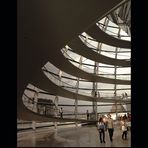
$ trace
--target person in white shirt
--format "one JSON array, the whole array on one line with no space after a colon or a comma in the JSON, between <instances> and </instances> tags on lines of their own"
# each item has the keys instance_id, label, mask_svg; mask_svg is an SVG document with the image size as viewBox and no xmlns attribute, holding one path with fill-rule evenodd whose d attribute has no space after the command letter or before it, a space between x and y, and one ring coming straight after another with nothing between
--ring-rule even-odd
<instances>
[{"instance_id":1,"label":"person in white shirt","mask_svg":"<svg viewBox=\"0 0 148 148\"><path fill-rule=\"evenodd\" d=\"M123 119L121 123L121 128L123 132L122 134L122 138L123 140L127 140L127 133L128 129L127 128L127 124L126 119Z\"/></svg>"},{"instance_id":2,"label":"person in white shirt","mask_svg":"<svg viewBox=\"0 0 148 148\"><path fill-rule=\"evenodd\" d=\"M110 139L111 143L113 140L113 134L114 130L113 119L112 119L110 114L108 114L107 117L108 117L107 122L107 127Z\"/></svg>"}]
</instances>

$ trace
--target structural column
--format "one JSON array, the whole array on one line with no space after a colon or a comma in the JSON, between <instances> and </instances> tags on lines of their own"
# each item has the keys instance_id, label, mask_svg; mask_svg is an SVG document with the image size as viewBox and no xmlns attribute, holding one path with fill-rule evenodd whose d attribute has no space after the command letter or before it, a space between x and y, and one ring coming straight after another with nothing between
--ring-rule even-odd
<instances>
[{"instance_id":1,"label":"structural column","mask_svg":"<svg viewBox=\"0 0 148 148\"><path fill-rule=\"evenodd\" d=\"M58 100L59 100L58 96L55 96L54 102L55 106L55 110L54 115L56 118L58 115ZM57 122L54 122L54 126L57 131Z\"/></svg>"},{"instance_id":2,"label":"structural column","mask_svg":"<svg viewBox=\"0 0 148 148\"><path fill-rule=\"evenodd\" d=\"M118 105L116 101L117 97L117 84L114 85L114 91L115 89L114 94L115 101L116 113L116 120L118 116L118 114L117 105L118 107ZM115 72L114 70L115 82L117 78L117 67L115 64ZM118 49L116 46L115 53L115 59L117 59L117 55ZM121 30L119 27L118 34L118 38L120 38L120 30Z\"/></svg>"},{"instance_id":3,"label":"structural column","mask_svg":"<svg viewBox=\"0 0 148 148\"><path fill-rule=\"evenodd\" d=\"M75 105L75 119L79 118L77 117L78 111L78 95L77 97L79 86L79 78L77 79L76 88L76 92ZM78 125L76 121L76 123L76 128Z\"/></svg>"},{"instance_id":4,"label":"structural column","mask_svg":"<svg viewBox=\"0 0 148 148\"><path fill-rule=\"evenodd\" d=\"M37 106L38 99L39 91L35 86L34 91L35 89L34 97L34 101L32 109L33 111L38 112L38 104ZM35 104L36 104L36 105L35 106Z\"/></svg>"},{"instance_id":5,"label":"structural column","mask_svg":"<svg viewBox=\"0 0 148 148\"><path fill-rule=\"evenodd\" d=\"M75 106L75 119L77 119L78 109L78 96L77 96L79 89L79 78L77 78L76 89L76 93ZM82 66L82 55L79 60L79 64L80 62L79 67L81 70ZM76 121L76 126L77 128L78 124Z\"/></svg>"},{"instance_id":6,"label":"structural column","mask_svg":"<svg viewBox=\"0 0 148 148\"><path fill-rule=\"evenodd\" d=\"M56 118L58 115L59 111L58 106L59 98L56 94L54 101L55 106L54 115ZM62 72L63 71L59 70L59 86L61 86L61 84ZM58 127L58 125L56 121L55 120L54 125L56 131Z\"/></svg>"}]
</instances>

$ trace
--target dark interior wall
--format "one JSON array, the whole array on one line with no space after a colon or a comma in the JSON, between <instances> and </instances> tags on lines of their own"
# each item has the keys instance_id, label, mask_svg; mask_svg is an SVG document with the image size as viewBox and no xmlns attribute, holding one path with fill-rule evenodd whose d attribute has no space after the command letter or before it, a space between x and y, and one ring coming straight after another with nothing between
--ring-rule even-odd
<instances>
[{"instance_id":1,"label":"dark interior wall","mask_svg":"<svg viewBox=\"0 0 148 148\"><path fill-rule=\"evenodd\" d=\"M55 55L68 42L75 38L79 34L86 30L90 25L103 15L107 13L111 8L115 7L118 3L123 0L114 0L110 1L106 0L88 0L90 1L82 0L18 0L17 3L17 99L18 107L21 100L22 94L27 84L32 80L35 75L48 60L50 61L50 58L57 60L58 59L60 64L63 61Z\"/></svg>"}]
</instances>

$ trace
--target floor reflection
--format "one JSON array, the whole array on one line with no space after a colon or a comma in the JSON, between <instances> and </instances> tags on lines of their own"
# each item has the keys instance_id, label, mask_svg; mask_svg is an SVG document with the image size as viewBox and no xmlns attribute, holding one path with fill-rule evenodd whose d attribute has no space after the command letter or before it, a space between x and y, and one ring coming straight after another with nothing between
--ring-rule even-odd
<instances>
[{"instance_id":1,"label":"floor reflection","mask_svg":"<svg viewBox=\"0 0 148 148\"><path fill-rule=\"evenodd\" d=\"M70 127L68 128L60 127L59 126L57 130L53 129L52 130L48 128L40 130L36 130L36 132L32 132L20 133L18 135L18 139L17 141L18 147L130 147L131 141L131 137L130 132L129 130L128 136L128 140L122 140L121 135L122 135L122 131L118 128L115 129L114 135L113 139L114 138L113 142L110 142L108 132L105 133L106 139L106 143L100 143L99 138L99 134L95 126L86 126L82 127Z\"/></svg>"}]
</instances>

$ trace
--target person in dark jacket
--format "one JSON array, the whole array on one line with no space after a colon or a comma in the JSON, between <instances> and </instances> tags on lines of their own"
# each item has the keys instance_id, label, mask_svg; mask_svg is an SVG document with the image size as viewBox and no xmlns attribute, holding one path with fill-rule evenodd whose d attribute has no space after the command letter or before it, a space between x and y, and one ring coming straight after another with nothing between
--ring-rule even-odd
<instances>
[{"instance_id":1,"label":"person in dark jacket","mask_svg":"<svg viewBox=\"0 0 148 148\"><path fill-rule=\"evenodd\" d=\"M60 117L63 118L63 110L64 109L60 108L59 113L60 113Z\"/></svg>"},{"instance_id":2,"label":"person in dark jacket","mask_svg":"<svg viewBox=\"0 0 148 148\"><path fill-rule=\"evenodd\" d=\"M87 120L89 120L89 116L90 116L88 109L86 112L87 118Z\"/></svg>"}]
</instances>

